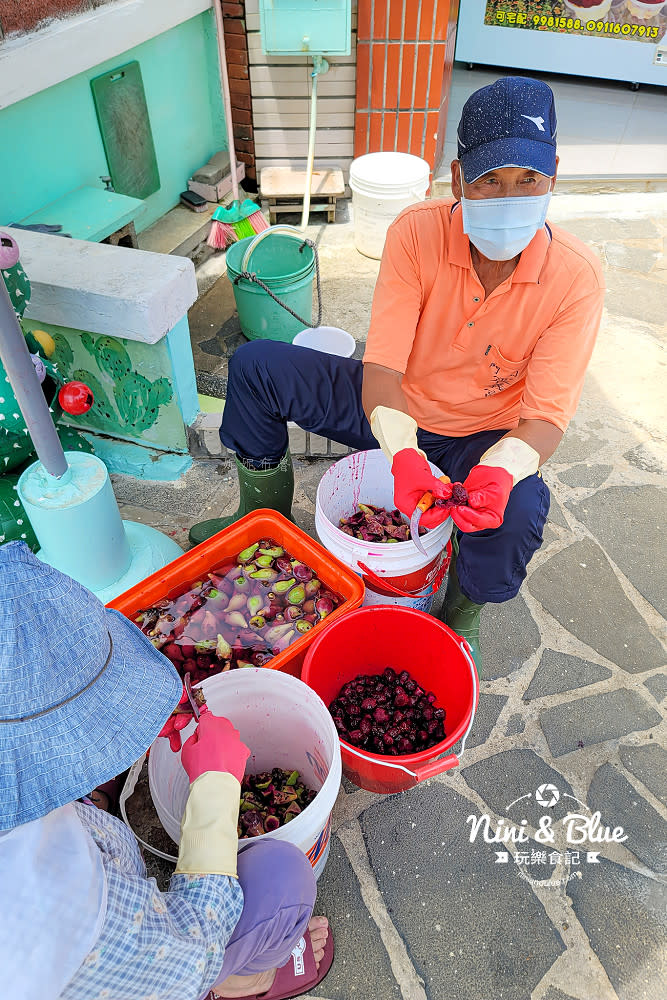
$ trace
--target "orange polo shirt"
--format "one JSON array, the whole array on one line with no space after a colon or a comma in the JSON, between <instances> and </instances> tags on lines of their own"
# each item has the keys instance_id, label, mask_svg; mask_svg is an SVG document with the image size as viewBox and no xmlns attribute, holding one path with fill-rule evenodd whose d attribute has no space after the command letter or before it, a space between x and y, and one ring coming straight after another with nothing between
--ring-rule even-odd
<instances>
[{"instance_id":1,"label":"orange polo shirt","mask_svg":"<svg viewBox=\"0 0 667 1000\"><path fill-rule=\"evenodd\" d=\"M522 253L515 271L487 297L472 265L468 238L463 232L461 207L451 199L426 201L403 211L389 228L373 301L370 329L363 360L403 373L402 386L411 414L421 428L447 436L462 436L489 429L513 429L522 417L544 419L564 430L576 409L601 319L604 287L600 263L590 249L572 235L547 223Z\"/></svg>"}]
</instances>

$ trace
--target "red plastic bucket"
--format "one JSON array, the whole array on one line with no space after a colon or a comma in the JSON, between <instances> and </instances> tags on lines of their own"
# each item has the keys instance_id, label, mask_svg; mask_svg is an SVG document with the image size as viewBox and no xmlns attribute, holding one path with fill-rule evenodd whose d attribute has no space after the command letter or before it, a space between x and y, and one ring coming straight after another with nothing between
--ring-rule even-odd
<instances>
[{"instance_id":1,"label":"red plastic bucket","mask_svg":"<svg viewBox=\"0 0 667 1000\"><path fill-rule=\"evenodd\" d=\"M445 708L445 739L431 748L410 755L388 756L369 753L341 740L343 772L352 782L362 788L379 793L392 793L405 790L424 780L457 766L473 723L479 697L479 685L476 670L466 642L440 621L421 611L397 605L378 605L359 608L330 625L311 645L305 658L301 677L329 706L344 684L361 674L381 674L388 666L400 672L404 668L426 689L435 693L438 706ZM451 753L441 757L461 739L459 754Z\"/></svg>"}]
</instances>

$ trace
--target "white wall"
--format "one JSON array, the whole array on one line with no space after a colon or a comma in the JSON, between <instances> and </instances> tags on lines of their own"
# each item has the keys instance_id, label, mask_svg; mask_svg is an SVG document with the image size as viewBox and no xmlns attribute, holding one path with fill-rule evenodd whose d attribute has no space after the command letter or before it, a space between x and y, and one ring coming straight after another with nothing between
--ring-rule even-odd
<instances>
[{"instance_id":1,"label":"white wall","mask_svg":"<svg viewBox=\"0 0 667 1000\"><path fill-rule=\"evenodd\" d=\"M103 6L76 16L52 21L31 32L9 36L0 47L0 108L7 107L115 57L190 19L211 7L211 0L123 0L115 4Z\"/></svg>"},{"instance_id":2,"label":"white wall","mask_svg":"<svg viewBox=\"0 0 667 1000\"><path fill-rule=\"evenodd\" d=\"M258 174L263 166L292 166L305 168L307 155L312 61L305 57L285 57L267 56L262 52L258 0L246 0L246 18L252 99L256 162ZM336 56L329 59L330 71L318 79L317 134L315 148L315 167L340 166L344 169L346 180L353 155L356 69L357 0L352 0L352 33L351 56Z\"/></svg>"}]
</instances>

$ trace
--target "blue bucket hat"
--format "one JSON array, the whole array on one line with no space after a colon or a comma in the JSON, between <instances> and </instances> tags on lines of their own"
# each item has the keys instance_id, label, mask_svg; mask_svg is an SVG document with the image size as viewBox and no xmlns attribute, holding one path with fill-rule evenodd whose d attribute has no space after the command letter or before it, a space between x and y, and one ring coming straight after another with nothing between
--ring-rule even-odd
<instances>
[{"instance_id":1,"label":"blue bucket hat","mask_svg":"<svg viewBox=\"0 0 667 1000\"><path fill-rule=\"evenodd\" d=\"M182 694L182 682L172 665L137 627L117 611L106 608L91 592L69 577L38 560L24 542L12 542L0 547L0 831L40 818L56 808L85 795L99 785L127 769L151 745Z\"/></svg>"},{"instance_id":2,"label":"blue bucket hat","mask_svg":"<svg viewBox=\"0 0 667 1000\"><path fill-rule=\"evenodd\" d=\"M554 176L556 169L556 143L557 123L553 91L547 84L536 79L520 77L504 77L472 94L465 103L457 131L458 155L466 182L470 184L484 174L502 167L513 166L531 169L550 177Z\"/></svg>"}]
</instances>

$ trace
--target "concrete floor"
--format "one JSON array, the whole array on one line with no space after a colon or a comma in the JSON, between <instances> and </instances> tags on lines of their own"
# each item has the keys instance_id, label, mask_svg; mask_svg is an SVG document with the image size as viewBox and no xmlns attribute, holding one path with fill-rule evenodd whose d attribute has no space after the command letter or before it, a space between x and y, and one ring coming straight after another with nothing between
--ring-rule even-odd
<instances>
[{"instance_id":1,"label":"concrete floor","mask_svg":"<svg viewBox=\"0 0 667 1000\"><path fill-rule=\"evenodd\" d=\"M604 320L577 415L544 474L553 496L543 547L532 560L522 594L506 604L486 607L483 618L481 700L461 766L397 797L376 796L344 782L334 813L330 860L320 881L317 910L330 916L337 947L336 964L312 1000L651 1000L663 995L666 972L667 786L664 532L667 455L664 396L667 287L667 195L555 196L551 218L595 247L603 259L608 289ZM201 517L234 510L237 490L227 462L202 459L177 483L148 483L113 477L124 515L167 529L185 548L188 525ZM377 266L354 251L350 222L312 228L321 248L326 323L345 327L363 341ZM224 278L195 306L194 345L199 371L224 381L228 339L238 335ZM538 844L541 817L562 818L566 795L577 813L599 812L604 826L624 828L623 844L567 844L560 824L553 844ZM296 522L313 534L315 489L328 462L296 460ZM491 829L526 818L530 843L509 847L470 840L471 818L488 814ZM539 805L535 791L545 784L555 785L561 799L554 807ZM164 878L166 867L151 865Z\"/></svg>"}]
</instances>

